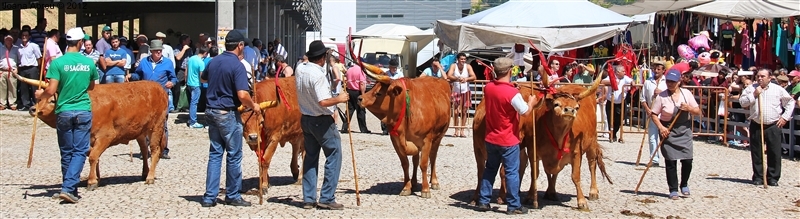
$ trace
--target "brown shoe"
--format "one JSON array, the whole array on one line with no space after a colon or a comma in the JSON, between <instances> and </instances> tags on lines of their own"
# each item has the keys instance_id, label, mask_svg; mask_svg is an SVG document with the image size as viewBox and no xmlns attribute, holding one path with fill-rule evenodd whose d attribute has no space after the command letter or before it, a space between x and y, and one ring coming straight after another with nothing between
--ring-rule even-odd
<instances>
[{"instance_id":1,"label":"brown shoe","mask_svg":"<svg viewBox=\"0 0 800 219\"><path fill-rule=\"evenodd\" d=\"M334 210L343 210L344 206L341 204L334 202L330 203L319 203L318 202L317 207L325 209Z\"/></svg>"}]
</instances>

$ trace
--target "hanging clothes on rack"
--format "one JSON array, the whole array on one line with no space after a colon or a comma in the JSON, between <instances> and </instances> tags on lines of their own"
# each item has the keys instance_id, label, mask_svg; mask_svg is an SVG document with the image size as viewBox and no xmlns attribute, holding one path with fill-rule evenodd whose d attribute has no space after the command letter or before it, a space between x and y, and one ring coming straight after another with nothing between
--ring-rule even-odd
<instances>
[{"instance_id":1,"label":"hanging clothes on rack","mask_svg":"<svg viewBox=\"0 0 800 219\"><path fill-rule=\"evenodd\" d=\"M769 22L763 21L758 27L757 34L758 32L757 53L756 65L760 67L774 68L773 42L772 38L769 35Z\"/></svg>"},{"instance_id":2,"label":"hanging clothes on rack","mask_svg":"<svg viewBox=\"0 0 800 219\"><path fill-rule=\"evenodd\" d=\"M777 61L779 61L783 66L787 67L790 65L788 61L788 50L787 45L789 45L787 39L787 34L780 19L774 19L778 22L772 22L776 25L774 26L775 32L776 40L774 48L775 48L774 53L777 57Z\"/></svg>"}]
</instances>

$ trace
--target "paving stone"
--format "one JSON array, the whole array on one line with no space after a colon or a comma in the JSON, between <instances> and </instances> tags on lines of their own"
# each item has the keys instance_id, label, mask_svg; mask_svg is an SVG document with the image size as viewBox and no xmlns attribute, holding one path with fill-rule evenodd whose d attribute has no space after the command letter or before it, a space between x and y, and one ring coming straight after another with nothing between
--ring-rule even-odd
<instances>
[{"instance_id":1,"label":"paving stone","mask_svg":"<svg viewBox=\"0 0 800 219\"><path fill-rule=\"evenodd\" d=\"M158 162L155 184L145 185L141 178L142 161L137 157L130 161L129 155L131 146L135 157L139 154L137 144L112 146L101 155L99 187L94 191L87 191L85 179L88 175L88 162L84 167L79 192L83 198L76 204L61 204L50 197L59 191L61 184L59 155L55 129L39 123L31 169L26 167L31 131L31 119L25 112L0 111L0 198L0 218L74 217L151 218L227 218L231 217L316 218L459 217L506 218L504 205L491 204L495 210L491 212L476 212L468 205L477 181L471 138L445 137L442 143L454 146L439 148L437 167L441 190L432 190L430 199L421 198L417 187L410 196L399 196L403 176L399 161L387 135L352 133L357 160L361 206L356 205L355 183L348 134L342 135L343 162L336 201L345 205L344 210L302 209L302 187L294 184L289 167L291 147L278 148L270 168L272 186L264 197L264 205L258 205L257 195L243 195L244 199L253 203L253 207L233 207L220 203L214 208L201 208L199 202L204 192L209 142L206 129L190 129L182 123L176 124L177 114L170 114L170 155L174 158ZM783 175L779 186L766 189L749 184L751 173L749 152L695 141L694 167L689 184L693 196L674 201L667 198L667 186L663 167L650 168L637 196L632 191L643 172L633 167L638 150L640 135L626 133L626 144L602 142L608 172L615 184L599 179L600 201L589 201L590 211L576 211L575 187L569 177L571 167L565 167L556 184L561 202L540 200L541 209L531 210L530 214L510 217L565 218L622 218L622 211L649 214L662 219L669 216L692 217L800 218L800 208L794 205L800 195L800 162L783 159ZM258 168L255 154L246 147L243 162L244 191L256 189ZM590 179L585 160L582 169L581 187L588 196ZM379 121L369 114L368 125L373 133L380 133ZM528 169L522 181L522 197L527 194L531 178ZM546 176L537 180L541 199L546 188ZM496 195L500 180L495 183ZM219 188L225 188L223 179ZM219 200L225 199L222 191Z\"/></svg>"}]
</instances>

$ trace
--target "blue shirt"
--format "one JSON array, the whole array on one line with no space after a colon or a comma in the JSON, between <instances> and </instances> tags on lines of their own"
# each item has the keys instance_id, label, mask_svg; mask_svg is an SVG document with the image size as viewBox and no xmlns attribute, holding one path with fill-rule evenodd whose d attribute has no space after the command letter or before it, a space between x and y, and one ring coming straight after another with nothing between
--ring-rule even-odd
<instances>
[{"instance_id":1,"label":"blue shirt","mask_svg":"<svg viewBox=\"0 0 800 219\"><path fill-rule=\"evenodd\" d=\"M209 63L208 67L201 73L201 78L208 81L208 87L206 96L207 100L207 108L216 109L228 109L240 106L241 102L238 98L237 91L249 91L249 84L245 67L236 55L231 52L226 51L212 59Z\"/></svg>"},{"instance_id":2,"label":"blue shirt","mask_svg":"<svg viewBox=\"0 0 800 219\"><path fill-rule=\"evenodd\" d=\"M795 45L794 43L793 49L796 55L795 58L795 65L800 64L800 43L796 43Z\"/></svg>"},{"instance_id":3,"label":"blue shirt","mask_svg":"<svg viewBox=\"0 0 800 219\"><path fill-rule=\"evenodd\" d=\"M244 60L248 62L251 66L256 65L257 67L259 56L258 51L249 46L245 46L244 53Z\"/></svg>"},{"instance_id":4,"label":"blue shirt","mask_svg":"<svg viewBox=\"0 0 800 219\"><path fill-rule=\"evenodd\" d=\"M135 61L134 57L135 57L131 49L127 48L125 45L120 45L120 49L121 49L125 50L131 59L128 60L128 63L130 63L135 62ZM130 65L131 64L126 64L126 65ZM133 60L134 60L134 61L130 61Z\"/></svg>"},{"instance_id":5,"label":"blue shirt","mask_svg":"<svg viewBox=\"0 0 800 219\"><path fill-rule=\"evenodd\" d=\"M154 63L150 56L148 58L141 60L140 65L136 68L135 72L141 80L147 80L157 82L163 86L166 90L166 82L171 81L173 85L177 85L177 79L175 73L171 60L164 57L158 62Z\"/></svg>"},{"instance_id":6,"label":"blue shirt","mask_svg":"<svg viewBox=\"0 0 800 219\"><path fill-rule=\"evenodd\" d=\"M211 61L212 57L208 56L207 56L203 59L205 67L204 69L208 67L209 62ZM202 85L203 88L208 88L208 84L207 82L203 82ZM201 72L202 74L202 71Z\"/></svg>"},{"instance_id":7,"label":"blue shirt","mask_svg":"<svg viewBox=\"0 0 800 219\"><path fill-rule=\"evenodd\" d=\"M113 61L117 61L119 60L126 59L127 55L128 54L126 50L119 48L116 51L112 48L104 52L104 56L105 58L109 58ZM124 67L122 67L114 65L115 66L107 66L106 70L105 75L125 75L125 72ZM127 60L125 61L129 62L132 60Z\"/></svg>"},{"instance_id":8,"label":"blue shirt","mask_svg":"<svg viewBox=\"0 0 800 219\"><path fill-rule=\"evenodd\" d=\"M191 57L190 57L188 61L187 62L187 79L186 84L187 86L196 87L200 86L200 82L199 77L200 73L206 68L205 63L199 55L195 55Z\"/></svg>"}]
</instances>

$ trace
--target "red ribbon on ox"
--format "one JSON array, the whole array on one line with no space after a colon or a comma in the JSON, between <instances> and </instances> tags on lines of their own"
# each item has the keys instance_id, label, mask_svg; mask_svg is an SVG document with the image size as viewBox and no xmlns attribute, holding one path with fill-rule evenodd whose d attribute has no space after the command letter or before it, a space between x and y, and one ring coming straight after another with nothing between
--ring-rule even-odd
<instances>
[{"instance_id":1,"label":"red ribbon on ox","mask_svg":"<svg viewBox=\"0 0 800 219\"><path fill-rule=\"evenodd\" d=\"M493 81L495 80L494 75L493 73L494 69L491 65L486 64L482 61L479 59L474 60L480 65L485 67L483 72L486 79L486 80Z\"/></svg>"},{"instance_id":2,"label":"red ribbon on ox","mask_svg":"<svg viewBox=\"0 0 800 219\"><path fill-rule=\"evenodd\" d=\"M276 71L275 80L275 84L277 92L279 96L280 100L288 110L291 110L291 108L289 104L286 100L285 94L284 93L280 86L279 81L279 75L277 75L283 70L282 67L279 67L278 71Z\"/></svg>"},{"instance_id":3,"label":"red ribbon on ox","mask_svg":"<svg viewBox=\"0 0 800 219\"><path fill-rule=\"evenodd\" d=\"M404 101L401 101L402 105L400 113L395 124L390 132L391 136L399 136L398 129L406 114L406 110L408 107L409 98L408 93L406 93L406 97ZM403 90L407 92L407 87L405 82L405 78L399 78L401 79L397 79L402 83L403 89Z\"/></svg>"},{"instance_id":4,"label":"red ribbon on ox","mask_svg":"<svg viewBox=\"0 0 800 219\"><path fill-rule=\"evenodd\" d=\"M529 40L529 45L537 51L539 56L540 64L543 68L547 74L547 78L548 77L554 74L556 74L549 68L543 66L547 66L547 63L543 57L545 57L543 53L536 47L532 40ZM557 90L556 90L553 82L551 82L549 86L544 88L544 92L540 92L537 96L541 99L545 94L545 93L549 94L553 94L557 93ZM554 81L558 81L562 79L563 79L563 77L559 77Z\"/></svg>"}]
</instances>

